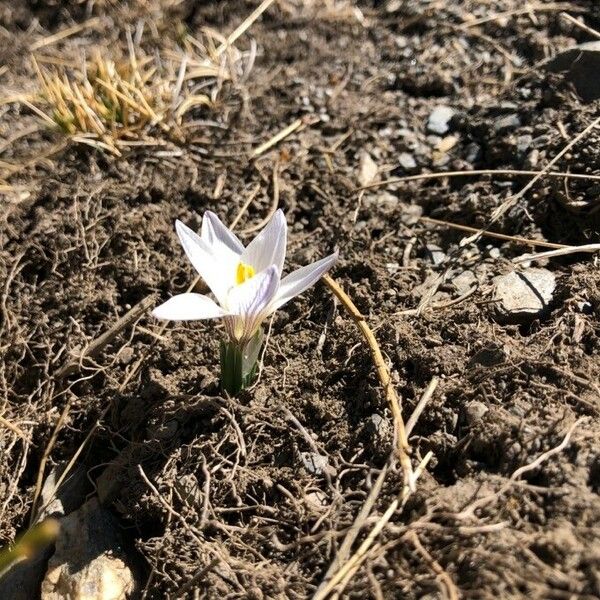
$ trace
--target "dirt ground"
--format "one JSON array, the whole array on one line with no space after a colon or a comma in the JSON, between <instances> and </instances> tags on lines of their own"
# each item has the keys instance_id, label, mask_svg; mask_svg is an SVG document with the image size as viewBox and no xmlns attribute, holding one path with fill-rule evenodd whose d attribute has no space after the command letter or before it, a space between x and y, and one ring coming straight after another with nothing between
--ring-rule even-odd
<instances>
[{"instance_id":1,"label":"dirt ground","mask_svg":"<svg viewBox=\"0 0 600 600\"><path fill-rule=\"evenodd\" d=\"M382 526L356 570L337 590L343 598L600 598L600 274L597 254L572 254L533 262L557 278L552 300L540 314L514 320L500 316L493 279L515 270L514 257L548 250L544 243L579 245L600 242L600 133L593 128L576 139L598 117L599 101L584 102L566 75L548 71L544 63L567 47L598 38L600 9L594 0L567 3L463 0L361 3L278 0L236 42L241 51L257 56L244 77L224 85L216 102L187 112L183 138L154 129L147 143L122 148L121 157L76 141L49 126L26 102L0 103L0 290L0 542L8 544L29 525L42 481L69 465L67 482L79 472L80 486L69 511L97 493L116 519L137 583L135 598L307 598L315 596L365 502L373 501L343 562L349 561L379 522ZM277 205L285 209L289 225L289 269L339 250L341 256L332 274L368 320L386 358L406 422L432 379L437 386L409 436L413 466L433 454L414 491L384 524L381 517L402 491L402 472L393 458L393 419L369 351L354 321L322 282L286 306L275 317L258 384L235 399L222 397L218 384L219 325L205 322L162 325L147 309L188 287L195 276L174 235L175 218L197 229L207 208L230 224L240 214L236 230L246 242ZM30 54L70 63L93 53L127 52L127 28L147 57L177 48L182 35L196 36L207 26L227 37L257 6L257 2L23 0L0 5L0 80L3 97L35 92L38 81ZM141 312L93 355L77 364L82 352L132 308L149 297ZM359 192L376 164L375 182L430 173L493 169L496 173L400 180ZM542 176L521 195L533 174L509 175L502 170L539 171L569 146L549 170L587 177ZM454 223L539 242L535 245L485 235L471 241ZM440 133L432 133L429 117L441 105L455 111ZM252 152L299 118L296 129L258 154ZM371 493L383 468L385 475L379 493ZM586 30L563 15L563 10L592 29Z\"/></svg>"}]
</instances>

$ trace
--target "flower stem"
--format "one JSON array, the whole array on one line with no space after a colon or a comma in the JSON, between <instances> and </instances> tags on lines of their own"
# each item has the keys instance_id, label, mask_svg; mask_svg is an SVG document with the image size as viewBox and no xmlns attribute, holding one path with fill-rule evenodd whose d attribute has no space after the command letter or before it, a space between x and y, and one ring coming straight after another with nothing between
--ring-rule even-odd
<instances>
[{"instance_id":1,"label":"flower stem","mask_svg":"<svg viewBox=\"0 0 600 600\"><path fill-rule=\"evenodd\" d=\"M221 387L223 391L233 396L253 383L256 377L258 358L263 341L263 332L260 328L251 339L244 344L236 340L223 340L221 343L220 353L221 361Z\"/></svg>"}]
</instances>

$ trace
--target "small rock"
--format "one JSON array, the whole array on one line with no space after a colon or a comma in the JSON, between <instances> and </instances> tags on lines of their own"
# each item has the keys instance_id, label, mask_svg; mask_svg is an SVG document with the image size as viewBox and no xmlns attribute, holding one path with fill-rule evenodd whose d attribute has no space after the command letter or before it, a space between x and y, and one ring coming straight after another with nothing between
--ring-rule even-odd
<instances>
[{"instance_id":1,"label":"small rock","mask_svg":"<svg viewBox=\"0 0 600 600\"><path fill-rule=\"evenodd\" d=\"M374 413L366 420L364 428L364 434L368 441L368 443L375 455L383 456L387 454L393 441L393 426L389 420L379 414Z\"/></svg>"},{"instance_id":2,"label":"small rock","mask_svg":"<svg viewBox=\"0 0 600 600\"><path fill-rule=\"evenodd\" d=\"M126 346L128 347L123 348L119 354L118 359L121 365L128 365L134 357L134 350L130 346Z\"/></svg>"},{"instance_id":3,"label":"small rock","mask_svg":"<svg viewBox=\"0 0 600 600\"><path fill-rule=\"evenodd\" d=\"M310 492L304 496L305 501L308 506L312 509L320 512L324 511L328 505L327 501L327 497L324 493L319 490L312 492Z\"/></svg>"},{"instance_id":4,"label":"small rock","mask_svg":"<svg viewBox=\"0 0 600 600\"><path fill-rule=\"evenodd\" d=\"M471 270L466 270L461 273L452 280L452 283L460 295L468 293L472 288L478 284L478 280L475 274Z\"/></svg>"},{"instance_id":5,"label":"small rock","mask_svg":"<svg viewBox=\"0 0 600 600\"><path fill-rule=\"evenodd\" d=\"M465 155L465 160L472 164L479 160L482 154L480 145L476 143L472 142L467 145Z\"/></svg>"},{"instance_id":6,"label":"small rock","mask_svg":"<svg viewBox=\"0 0 600 600\"><path fill-rule=\"evenodd\" d=\"M439 135L443 135L448 132L450 120L451 120L455 113L453 108L443 105L439 105L433 110L428 119L427 126L427 130L432 133Z\"/></svg>"},{"instance_id":7,"label":"small rock","mask_svg":"<svg viewBox=\"0 0 600 600\"><path fill-rule=\"evenodd\" d=\"M499 347L487 347L481 349L475 353L468 363L468 367L478 366L491 367L501 365L506 361L507 355L503 349Z\"/></svg>"},{"instance_id":8,"label":"small rock","mask_svg":"<svg viewBox=\"0 0 600 600\"><path fill-rule=\"evenodd\" d=\"M53 468L42 486L40 507L42 507L38 516L38 521L48 517L61 517L73 511L83 503L87 489L88 484L86 473L86 469L79 465L72 469L62 482L58 489L57 484L64 470L63 466Z\"/></svg>"},{"instance_id":9,"label":"small rock","mask_svg":"<svg viewBox=\"0 0 600 600\"><path fill-rule=\"evenodd\" d=\"M539 162L540 154L539 150L533 149L527 156L524 162L524 166L527 168L532 169L536 168Z\"/></svg>"},{"instance_id":10,"label":"small rock","mask_svg":"<svg viewBox=\"0 0 600 600\"><path fill-rule=\"evenodd\" d=\"M403 224L410 226L414 225L418 222L421 217L423 213L423 209L420 205L416 204L410 204L404 208L400 217Z\"/></svg>"},{"instance_id":11,"label":"small rock","mask_svg":"<svg viewBox=\"0 0 600 600\"><path fill-rule=\"evenodd\" d=\"M385 266L389 274L392 275L396 274L400 269L400 265L397 263L389 262L391 263L386 263Z\"/></svg>"},{"instance_id":12,"label":"small rock","mask_svg":"<svg viewBox=\"0 0 600 600\"><path fill-rule=\"evenodd\" d=\"M600 71L600 41L590 41L562 51L544 65L547 71L554 72L566 72L565 76L575 87L579 95L584 102L590 102L600 98L600 79L597 75Z\"/></svg>"},{"instance_id":13,"label":"small rock","mask_svg":"<svg viewBox=\"0 0 600 600\"><path fill-rule=\"evenodd\" d=\"M416 160L412 154L406 152L402 152L398 157L398 161L403 170L408 171L415 169L417 166Z\"/></svg>"},{"instance_id":14,"label":"small rock","mask_svg":"<svg viewBox=\"0 0 600 600\"><path fill-rule=\"evenodd\" d=\"M531 146L532 145L533 137L528 134L518 136L516 146L517 152L520 156L524 156Z\"/></svg>"},{"instance_id":15,"label":"small rock","mask_svg":"<svg viewBox=\"0 0 600 600\"><path fill-rule=\"evenodd\" d=\"M489 411L488 407L480 401L472 401L465 406L464 416L466 421L469 426L471 426L482 419L484 415Z\"/></svg>"},{"instance_id":16,"label":"small rock","mask_svg":"<svg viewBox=\"0 0 600 600\"><path fill-rule=\"evenodd\" d=\"M497 308L504 316L518 320L538 315L546 310L552 300L556 282L554 274L546 269L538 268L531 268L521 271L514 271L506 275L499 276L494 279L495 286L494 297L497 301Z\"/></svg>"},{"instance_id":17,"label":"small rock","mask_svg":"<svg viewBox=\"0 0 600 600\"><path fill-rule=\"evenodd\" d=\"M394 207L398 205L399 201L399 197L388 191L380 191L375 198L376 204L380 206L382 205L386 205L390 207Z\"/></svg>"},{"instance_id":18,"label":"small rock","mask_svg":"<svg viewBox=\"0 0 600 600\"><path fill-rule=\"evenodd\" d=\"M495 121L494 125L494 129L496 133L502 133L520 127L521 121L517 114L510 114L500 118Z\"/></svg>"},{"instance_id":19,"label":"small rock","mask_svg":"<svg viewBox=\"0 0 600 600\"><path fill-rule=\"evenodd\" d=\"M378 168L368 152L362 150L359 160L359 167L358 180L361 186L366 186L373 182L378 172Z\"/></svg>"},{"instance_id":20,"label":"small rock","mask_svg":"<svg viewBox=\"0 0 600 600\"><path fill-rule=\"evenodd\" d=\"M123 551L120 531L111 513L99 505L97 498L92 498L79 509L61 520L60 534L57 539L55 553L50 559L47 572L41 586L41 600L60 600L66 598L73 600L125 600L133 592L135 585L133 574L127 563L127 558Z\"/></svg>"},{"instance_id":21,"label":"small rock","mask_svg":"<svg viewBox=\"0 0 600 600\"><path fill-rule=\"evenodd\" d=\"M434 244L427 244L426 248L433 263L435 266L442 264L446 260L447 256L440 247Z\"/></svg>"},{"instance_id":22,"label":"small rock","mask_svg":"<svg viewBox=\"0 0 600 600\"><path fill-rule=\"evenodd\" d=\"M300 455L303 465L308 472L314 475L322 475L328 472L331 476L333 470L329 463L328 457L314 452L301 452Z\"/></svg>"},{"instance_id":23,"label":"small rock","mask_svg":"<svg viewBox=\"0 0 600 600\"><path fill-rule=\"evenodd\" d=\"M374 413L369 417L367 425L370 433L373 435L380 437L386 437L389 427L388 421L378 414Z\"/></svg>"}]
</instances>

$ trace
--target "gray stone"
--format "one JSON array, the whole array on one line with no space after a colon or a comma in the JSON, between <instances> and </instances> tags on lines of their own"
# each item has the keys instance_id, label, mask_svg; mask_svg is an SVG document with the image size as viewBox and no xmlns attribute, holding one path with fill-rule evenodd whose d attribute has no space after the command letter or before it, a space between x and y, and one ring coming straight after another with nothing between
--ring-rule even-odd
<instances>
[{"instance_id":1,"label":"gray stone","mask_svg":"<svg viewBox=\"0 0 600 600\"><path fill-rule=\"evenodd\" d=\"M475 274L471 270L466 270L461 273L453 278L452 283L460 295L468 293L472 288L478 284L478 280Z\"/></svg>"},{"instance_id":2,"label":"gray stone","mask_svg":"<svg viewBox=\"0 0 600 600\"><path fill-rule=\"evenodd\" d=\"M518 155L524 155L528 151L532 144L533 138L530 134L525 134L518 137L516 146Z\"/></svg>"},{"instance_id":3,"label":"gray stone","mask_svg":"<svg viewBox=\"0 0 600 600\"><path fill-rule=\"evenodd\" d=\"M491 367L502 365L506 360L507 356L503 349L499 347L487 347L481 349L475 353L469 361L467 366L472 367L476 366Z\"/></svg>"},{"instance_id":4,"label":"gray stone","mask_svg":"<svg viewBox=\"0 0 600 600\"><path fill-rule=\"evenodd\" d=\"M377 413L373 413L366 420L364 430L369 445L376 456L384 457L389 452L393 439L393 426L389 419Z\"/></svg>"},{"instance_id":5,"label":"gray stone","mask_svg":"<svg viewBox=\"0 0 600 600\"><path fill-rule=\"evenodd\" d=\"M465 406L464 416L466 421L469 426L471 426L481 420L488 411L488 407L480 401L472 401Z\"/></svg>"},{"instance_id":6,"label":"gray stone","mask_svg":"<svg viewBox=\"0 0 600 600\"><path fill-rule=\"evenodd\" d=\"M420 205L416 204L411 204L404 207L400 218L403 224L410 226L416 224L420 219L423 213L423 209Z\"/></svg>"},{"instance_id":7,"label":"gray stone","mask_svg":"<svg viewBox=\"0 0 600 600\"><path fill-rule=\"evenodd\" d=\"M427 130L432 133L439 135L443 135L448 132L450 120L451 120L455 113L453 108L443 105L439 105L433 110L428 119L427 126Z\"/></svg>"},{"instance_id":8,"label":"gray stone","mask_svg":"<svg viewBox=\"0 0 600 600\"><path fill-rule=\"evenodd\" d=\"M435 244L427 244L426 248L434 265L440 265L446 260L447 256L440 247Z\"/></svg>"},{"instance_id":9,"label":"gray stone","mask_svg":"<svg viewBox=\"0 0 600 600\"><path fill-rule=\"evenodd\" d=\"M589 102L600 98L600 58L600 41L591 41L573 47L561 52L544 64L547 71L554 72L565 72L565 76L574 86L578 94L584 102Z\"/></svg>"},{"instance_id":10,"label":"gray stone","mask_svg":"<svg viewBox=\"0 0 600 600\"><path fill-rule=\"evenodd\" d=\"M301 452L300 455L303 465L308 472L314 475L322 475L328 472L331 476L333 470L329 463L328 457L314 452Z\"/></svg>"},{"instance_id":11,"label":"gray stone","mask_svg":"<svg viewBox=\"0 0 600 600\"><path fill-rule=\"evenodd\" d=\"M415 169L417 166L416 160L412 154L405 152L399 154L398 160L400 165L405 171L409 171Z\"/></svg>"},{"instance_id":12,"label":"gray stone","mask_svg":"<svg viewBox=\"0 0 600 600\"><path fill-rule=\"evenodd\" d=\"M59 518L72 511L81 505L84 499L88 484L85 469L79 466L73 468L57 490L57 485L64 467L60 466L52 469L42 486L36 519L38 523L49 517ZM15 563L5 575L0 578L0 599L9 598L13 600L27 600L38 597L41 583L46 571L49 557L51 553L51 544L45 549L41 550L29 560Z\"/></svg>"},{"instance_id":13,"label":"gray stone","mask_svg":"<svg viewBox=\"0 0 600 600\"><path fill-rule=\"evenodd\" d=\"M48 517L62 517L78 508L83 503L89 484L87 479L86 470L81 466L76 466L71 469L58 488L57 487L65 467L61 466L59 467L54 467L44 482L41 490L39 506L39 512L36 516L36 521L40 521Z\"/></svg>"},{"instance_id":14,"label":"gray stone","mask_svg":"<svg viewBox=\"0 0 600 600\"><path fill-rule=\"evenodd\" d=\"M500 118L495 121L494 125L494 129L496 133L500 133L514 129L518 128L521 124L521 120L517 114L510 114Z\"/></svg>"},{"instance_id":15,"label":"gray stone","mask_svg":"<svg viewBox=\"0 0 600 600\"><path fill-rule=\"evenodd\" d=\"M61 600L65 598L72 600L125 600L134 592L135 580L122 547L122 540L118 525L110 512L99 505L97 498L92 498L79 509L61 520L60 532L56 542L56 549L48 564L48 568L41 587L41 600Z\"/></svg>"},{"instance_id":16,"label":"gray stone","mask_svg":"<svg viewBox=\"0 0 600 600\"><path fill-rule=\"evenodd\" d=\"M385 418L378 414L374 412L369 418L367 423L367 427L370 434L376 436L380 438L384 438L389 432L389 422Z\"/></svg>"},{"instance_id":17,"label":"gray stone","mask_svg":"<svg viewBox=\"0 0 600 600\"><path fill-rule=\"evenodd\" d=\"M390 207L394 207L398 205L399 201L399 197L388 191L380 191L374 199L374 204L381 206L382 205L386 205ZM368 204L365 202L365 206Z\"/></svg>"},{"instance_id":18,"label":"gray stone","mask_svg":"<svg viewBox=\"0 0 600 600\"><path fill-rule=\"evenodd\" d=\"M465 158L466 161L472 164L479 160L481 156L481 147L476 143L472 142L467 145L466 149Z\"/></svg>"},{"instance_id":19,"label":"gray stone","mask_svg":"<svg viewBox=\"0 0 600 600\"><path fill-rule=\"evenodd\" d=\"M530 268L522 271L514 271L508 274L496 277L494 281L494 297L497 302L497 308L501 314L511 319L520 320L536 316L544 312L548 307L553 298L556 282L554 274L546 269L538 268Z\"/></svg>"}]
</instances>

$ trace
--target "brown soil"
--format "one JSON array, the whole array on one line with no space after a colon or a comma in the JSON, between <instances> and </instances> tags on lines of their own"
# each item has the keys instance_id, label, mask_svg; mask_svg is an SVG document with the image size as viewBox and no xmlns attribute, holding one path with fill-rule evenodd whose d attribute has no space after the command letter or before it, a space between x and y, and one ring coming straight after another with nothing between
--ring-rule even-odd
<instances>
[{"instance_id":1,"label":"brown soil","mask_svg":"<svg viewBox=\"0 0 600 600\"><path fill-rule=\"evenodd\" d=\"M476 169L540 169L597 116L599 103L583 103L563 75L547 74L538 64L562 49L593 37L563 18L554 3L464 28L465 20L523 8L521 2L430 1L359 4L365 22L342 1L325 9L318 3L284 0L273 5L239 42L243 49L256 40L258 59L245 84L210 113L199 107L195 118L218 123L198 127L194 141L176 146L135 148L119 159L75 143L6 177L13 189L2 198L0 242L0 386L3 418L23 431L25 439L0 423L1 542L8 543L27 525L44 452L51 449L43 474L65 465L86 441L77 462L87 474L87 493L98 491L119 520L139 567L139 587L146 597L263 598L308 598L315 592L392 449L392 419L368 350L355 324L322 283L288 305L275 318L259 384L234 400L221 397L218 386L219 326L205 323L171 324L165 329L148 314L126 328L95 357L62 381L55 374L127 311L153 292L163 300L187 287L193 276L172 227L177 217L196 229L206 208L231 223L254 188L260 189L237 228L242 232L267 216L276 192L290 224L289 268L340 249L340 261L332 274L368 318L389 364L406 420L434 375L441 380L409 440L415 465L430 450L434 456L404 509L396 512L341 595L353 598L523 598L600 598L600 412L600 274L596 256L579 254L537 263L555 273L558 285L549 311L527 322L508 324L498 320L491 292L493 277L511 271L510 260L532 248L488 237L459 248L464 232L419 221L419 215L477 227L489 224L492 211L532 178L506 175L428 179L391 184L357 194L360 155L366 150L378 165L381 179L420 173ZM180 22L193 34L206 24L228 35L252 10L255 2L176 3L44 2L0 6L2 83L7 94L32 88L34 77L26 50L31 42L97 15L106 19L102 28L77 33L45 49L48 55L70 57L108 43L125 45L125 27L143 17L154 25L142 42L149 51L175 36ZM491 227L493 231L554 243L581 244L599 241L598 181L543 178ZM65 139L42 128L2 147L1 161L23 165ZM600 135L594 130L556 163L552 170L597 175ZM447 153L436 151L441 139L426 132L427 116L441 103L456 109L448 134L456 138ZM39 121L25 106L3 104L0 131L7 140ZM402 488L401 472L391 470L354 551ZM253 161L249 151L302 116L308 124ZM571 13L600 30L600 12L593 1L571 3ZM517 480L511 474L557 446L578 418L569 443ZM478 289L459 303L438 307L462 294L456 278L470 270ZM315 448L330 461L327 472L311 472L301 458ZM436 291L422 314L403 314ZM492 493L471 516L458 513ZM399 164L401 152L414 157L414 167ZM51 437L63 412L66 417L54 444ZM142 480L140 466L161 497ZM99 416L101 425L85 440Z\"/></svg>"}]
</instances>

